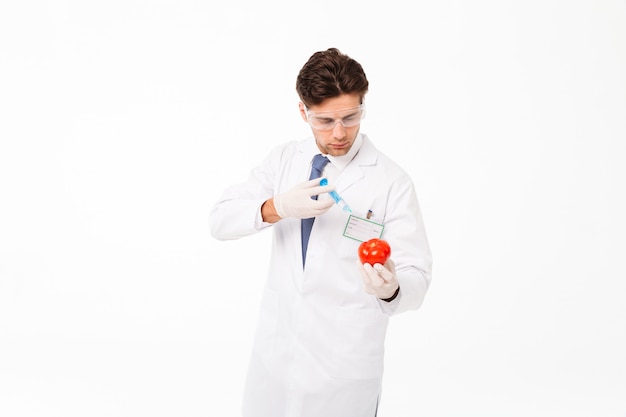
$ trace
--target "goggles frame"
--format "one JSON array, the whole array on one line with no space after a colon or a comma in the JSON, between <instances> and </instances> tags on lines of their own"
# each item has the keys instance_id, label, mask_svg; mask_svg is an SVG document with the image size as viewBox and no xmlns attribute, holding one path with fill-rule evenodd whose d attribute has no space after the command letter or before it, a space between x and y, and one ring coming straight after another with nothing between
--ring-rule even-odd
<instances>
[{"instance_id":1,"label":"goggles frame","mask_svg":"<svg viewBox=\"0 0 626 417\"><path fill-rule=\"evenodd\" d=\"M329 131L334 129L338 122L345 128L353 127L359 124L364 118L366 113L365 110L365 104L362 103L358 106L350 108L323 112L314 112L305 107L307 117L307 121L312 128L321 131ZM327 117L323 117L324 114L334 114L342 112L350 111L354 109L354 112L338 119Z\"/></svg>"}]
</instances>

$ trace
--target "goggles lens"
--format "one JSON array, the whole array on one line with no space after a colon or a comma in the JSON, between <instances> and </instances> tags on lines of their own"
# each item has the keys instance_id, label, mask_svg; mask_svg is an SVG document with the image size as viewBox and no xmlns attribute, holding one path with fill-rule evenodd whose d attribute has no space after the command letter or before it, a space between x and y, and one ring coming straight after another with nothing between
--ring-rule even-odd
<instances>
[{"instance_id":1,"label":"goggles lens","mask_svg":"<svg viewBox=\"0 0 626 417\"><path fill-rule=\"evenodd\" d=\"M317 130L331 130L335 127L337 123L341 123L346 128L352 127L358 125L365 116L365 107L363 104L353 108L328 112L317 112L307 111L307 118L310 125Z\"/></svg>"}]
</instances>

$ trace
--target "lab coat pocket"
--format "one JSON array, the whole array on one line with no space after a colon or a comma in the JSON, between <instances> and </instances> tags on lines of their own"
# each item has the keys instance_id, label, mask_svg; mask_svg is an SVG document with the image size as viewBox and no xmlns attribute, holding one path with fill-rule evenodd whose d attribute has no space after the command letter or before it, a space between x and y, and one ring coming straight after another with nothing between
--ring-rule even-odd
<instances>
[{"instance_id":1,"label":"lab coat pocket","mask_svg":"<svg viewBox=\"0 0 626 417\"><path fill-rule=\"evenodd\" d=\"M279 299L277 290L266 287L261 302L259 314L259 319L256 331L255 340L255 347L260 355L265 361L269 362L274 355L274 349L277 337L278 329L278 317Z\"/></svg>"},{"instance_id":2,"label":"lab coat pocket","mask_svg":"<svg viewBox=\"0 0 626 417\"><path fill-rule=\"evenodd\" d=\"M351 260L357 259L360 245L363 243L363 240L358 240L354 237L350 237L350 232L346 229L348 229L348 224L344 225L343 236L339 247L337 253L340 259L345 259L347 258ZM384 234L384 228L383 221L382 217L372 217L368 220L378 225L382 225L383 229L383 236ZM380 237L373 234L368 238ZM378 227L372 227L372 230L376 229ZM363 215L362 219L366 219Z\"/></svg>"},{"instance_id":3,"label":"lab coat pocket","mask_svg":"<svg viewBox=\"0 0 626 417\"><path fill-rule=\"evenodd\" d=\"M345 238L353 240L359 244L365 241L375 238L381 238L384 233L384 226L383 217L373 217L367 218L367 216L359 215L351 215L343 227L343 235Z\"/></svg>"},{"instance_id":4,"label":"lab coat pocket","mask_svg":"<svg viewBox=\"0 0 626 417\"><path fill-rule=\"evenodd\" d=\"M378 310L346 308L340 308L336 316L334 330L335 345L333 349L333 376L337 378L352 379L368 379L381 377L383 370L384 342L388 323L388 317L382 314Z\"/></svg>"}]
</instances>

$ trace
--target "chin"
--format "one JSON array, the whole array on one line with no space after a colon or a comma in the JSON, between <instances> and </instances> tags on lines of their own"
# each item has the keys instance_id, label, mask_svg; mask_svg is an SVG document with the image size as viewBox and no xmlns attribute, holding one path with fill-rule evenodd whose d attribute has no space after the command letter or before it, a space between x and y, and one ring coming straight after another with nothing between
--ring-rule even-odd
<instances>
[{"instance_id":1,"label":"chin","mask_svg":"<svg viewBox=\"0 0 626 417\"><path fill-rule=\"evenodd\" d=\"M326 153L329 154L329 155L337 157L346 155L348 152L348 150L343 150L343 149L341 150L328 150L330 151Z\"/></svg>"}]
</instances>

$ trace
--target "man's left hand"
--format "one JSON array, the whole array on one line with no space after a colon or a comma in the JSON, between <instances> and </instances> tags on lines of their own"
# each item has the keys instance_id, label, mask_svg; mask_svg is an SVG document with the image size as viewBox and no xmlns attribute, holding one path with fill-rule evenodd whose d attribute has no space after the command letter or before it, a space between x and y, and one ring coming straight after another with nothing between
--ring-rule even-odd
<instances>
[{"instance_id":1,"label":"man's left hand","mask_svg":"<svg viewBox=\"0 0 626 417\"><path fill-rule=\"evenodd\" d=\"M383 300L391 298L395 294L399 287L399 284L396 275L394 263L390 258L384 265L377 263L372 266L368 263L363 264L357 260L358 267L362 277L365 291Z\"/></svg>"}]
</instances>

